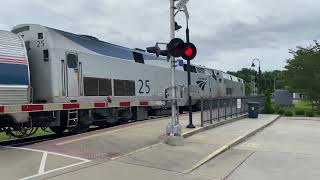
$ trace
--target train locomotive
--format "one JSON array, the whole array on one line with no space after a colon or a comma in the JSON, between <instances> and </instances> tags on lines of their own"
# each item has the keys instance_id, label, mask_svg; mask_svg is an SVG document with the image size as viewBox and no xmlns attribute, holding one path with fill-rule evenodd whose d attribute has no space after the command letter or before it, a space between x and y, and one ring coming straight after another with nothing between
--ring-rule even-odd
<instances>
[{"instance_id":1,"label":"train locomotive","mask_svg":"<svg viewBox=\"0 0 320 180\"><path fill-rule=\"evenodd\" d=\"M4 112L0 113L0 128L5 132L24 131L28 129L49 127L54 133L62 133L67 129L76 133L86 132L91 124L102 126L109 124L115 124L132 119L137 120L145 119L151 114L161 115L170 112L170 88L171 83L170 72L170 64L165 57L158 57L141 50L128 48L102 41L92 36L75 34L35 24L22 24L13 28L12 32L0 31L0 108L6 106L8 113L2 108ZM237 77L227 74L222 71L208 68L201 66L191 65L191 86L192 104L196 107L199 103L201 98L235 96L245 96L244 81ZM186 64L176 67L176 91L179 99L178 104L182 111L187 105L187 81ZM21 107L30 111L20 112L10 111L14 106L28 104ZM93 102L101 102L99 104L95 103L95 109L88 105ZM100 104L107 101L111 106ZM118 106L111 104L116 102L121 102ZM138 101L140 105L131 105ZM159 102L152 105L147 102ZM44 112L42 104L47 108ZM61 103L63 108L57 108Z\"/></svg>"}]
</instances>

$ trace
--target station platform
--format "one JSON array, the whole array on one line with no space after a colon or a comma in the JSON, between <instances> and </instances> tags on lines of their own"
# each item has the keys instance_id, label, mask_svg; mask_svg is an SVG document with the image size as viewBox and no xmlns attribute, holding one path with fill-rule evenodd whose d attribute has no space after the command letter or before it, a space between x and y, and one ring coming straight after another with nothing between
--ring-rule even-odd
<instances>
[{"instance_id":1,"label":"station platform","mask_svg":"<svg viewBox=\"0 0 320 180\"><path fill-rule=\"evenodd\" d=\"M194 113L194 121L197 129L182 129L185 135L184 146L169 146L159 141L164 135L166 125L170 121L170 117L135 123L78 135L40 143L21 148L1 147L0 160L7 163L0 165L0 170L6 170L5 179L83 179L142 179L166 179L170 178L175 179L212 179L205 176L199 175L193 173L203 164L229 148L235 141L239 142L248 135L270 124L279 117L275 115L260 115L258 119L250 119L246 118L236 121L228 119L231 123L216 127L212 129L199 127L200 123L200 113ZM188 123L188 116L183 114L179 119L184 128Z\"/></svg>"}]
</instances>

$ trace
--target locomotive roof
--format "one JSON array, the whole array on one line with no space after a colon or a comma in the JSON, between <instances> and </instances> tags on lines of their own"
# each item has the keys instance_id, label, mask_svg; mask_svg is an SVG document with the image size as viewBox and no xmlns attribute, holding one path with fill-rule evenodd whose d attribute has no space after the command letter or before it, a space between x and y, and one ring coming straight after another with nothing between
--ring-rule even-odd
<instances>
[{"instance_id":1,"label":"locomotive roof","mask_svg":"<svg viewBox=\"0 0 320 180\"><path fill-rule=\"evenodd\" d=\"M162 58L158 58L154 55L137 50L135 50L125 47L99 40L99 39L92 36L75 34L68 32L51 28L48 27L48 29L52 30L60 34L81 46L82 46L90 50L99 54L129 60L134 60L133 53L134 52L139 53L143 55L145 60L155 60L159 59L160 60Z\"/></svg>"}]
</instances>

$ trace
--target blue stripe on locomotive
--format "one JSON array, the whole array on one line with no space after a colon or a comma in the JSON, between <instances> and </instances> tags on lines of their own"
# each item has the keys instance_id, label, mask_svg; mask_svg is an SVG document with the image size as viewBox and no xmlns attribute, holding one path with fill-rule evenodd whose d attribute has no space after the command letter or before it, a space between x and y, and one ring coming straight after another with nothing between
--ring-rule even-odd
<instances>
[{"instance_id":1,"label":"blue stripe on locomotive","mask_svg":"<svg viewBox=\"0 0 320 180\"><path fill-rule=\"evenodd\" d=\"M27 65L13 64L4 63L0 63L0 85L29 85L28 67Z\"/></svg>"},{"instance_id":2,"label":"blue stripe on locomotive","mask_svg":"<svg viewBox=\"0 0 320 180\"><path fill-rule=\"evenodd\" d=\"M116 45L95 39L93 38L87 37L80 35L74 34L67 32L55 29L52 29L65 37L78 44L96 53L112 57L129 60L134 60L133 54L133 50L128 48ZM152 59L158 59L154 56L150 55L146 53L142 53L144 57L145 60Z\"/></svg>"}]
</instances>

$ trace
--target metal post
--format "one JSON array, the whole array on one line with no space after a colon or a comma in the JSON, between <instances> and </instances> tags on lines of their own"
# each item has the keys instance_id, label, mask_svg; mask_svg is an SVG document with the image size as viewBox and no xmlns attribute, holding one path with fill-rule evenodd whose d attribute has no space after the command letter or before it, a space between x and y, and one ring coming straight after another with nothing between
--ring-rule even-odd
<instances>
[{"instance_id":1,"label":"metal post","mask_svg":"<svg viewBox=\"0 0 320 180\"><path fill-rule=\"evenodd\" d=\"M170 131L169 136L166 141L167 144L176 146L179 145L183 145L183 143L181 133L181 127L177 119L177 111L176 107L177 105L176 94L175 75L175 58L173 57L170 58L171 64L171 76L172 96L172 107L171 105L172 111L172 119L170 125L169 123L170 128ZM174 10L175 12L174 0L170 0L170 37L171 39L175 38L175 27Z\"/></svg>"},{"instance_id":2,"label":"metal post","mask_svg":"<svg viewBox=\"0 0 320 180\"><path fill-rule=\"evenodd\" d=\"M218 113L218 123L220 120L220 113L221 103L221 99L219 99Z\"/></svg>"},{"instance_id":3,"label":"metal post","mask_svg":"<svg viewBox=\"0 0 320 180\"><path fill-rule=\"evenodd\" d=\"M224 103L225 113L225 121L227 118L227 112L226 99L224 99Z\"/></svg>"},{"instance_id":4,"label":"metal post","mask_svg":"<svg viewBox=\"0 0 320 180\"><path fill-rule=\"evenodd\" d=\"M238 100L236 98L236 105L235 103L236 109L235 107L236 111L236 118L238 115L238 101L237 103Z\"/></svg>"},{"instance_id":5,"label":"metal post","mask_svg":"<svg viewBox=\"0 0 320 180\"><path fill-rule=\"evenodd\" d=\"M187 128L195 128L194 124L193 126L192 110L192 99L190 94L191 78L190 61L191 60L187 60L187 70L188 86L188 98L189 114L189 125L188 123ZM188 18L187 20L186 37L186 42L189 43L189 31Z\"/></svg>"},{"instance_id":6,"label":"metal post","mask_svg":"<svg viewBox=\"0 0 320 180\"><path fill-rule=\"evenodd\" d=\"M211 96L209 103L210 101L210 116L209 114L210 118L210 124L214 123L212 121L212 116L213 104L213 100Z\"/></svg>"},{"instance_id":7,"label":"metal post","mask_svg":"<svg viewBox=\"0 0 320 180\"><path fill-rule=\"evenodd\" d=\"M175 58L173 57L171 57L171 77L172 95L172 116L171 127L171 131L170 135L173 136L174 136L174 127L176 123L176 98L175 81ZM170 0L170 39L176 38L175 37L175 28L174 11L174 0Z\"/></svg>"},{"instance_id":8,"label":"metal post","mask_svg":"<svg viewBox=\"0 0 320 180\"><path fill-rule=\"evenodd\" d=\"M233 115L233 99L231 97L230 102L230 108L231 106L230 111L230 116L232 119Z\"/></svg>"},{"instance_id":9,"label":"metal post","mask_svg":"<svg viewBox=\"0 0 320 180\"><path fill-rule=\"evenodd\" d=\"M202 97L201 100L201 127L204 127L204 102Z\"/></svg>"}]
</instances>

